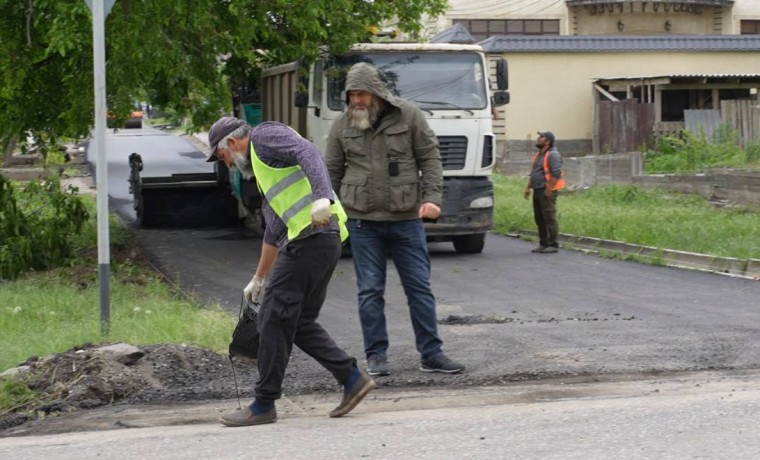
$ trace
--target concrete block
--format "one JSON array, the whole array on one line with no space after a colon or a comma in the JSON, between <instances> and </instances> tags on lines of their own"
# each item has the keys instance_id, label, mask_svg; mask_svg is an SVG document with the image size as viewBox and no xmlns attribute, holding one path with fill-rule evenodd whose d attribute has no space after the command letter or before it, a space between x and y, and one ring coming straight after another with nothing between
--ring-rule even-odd
<instances>
[{"instance_id":1,"label":"concrete block","mask_svg":"<svg viewBox=\"0 0 760 460\"><path fill-rule=\"evenodd\" d=\"M43 179L49 176L49 172L45 168L39 167L15 167L13 168L0 168L0 173L9 180L18 181L30 181Z\"/></svg>"},{"instance_id":2,"label":"concrete block","mask_svg":"<svg viewBox=\"0 0 760 460\"><path fill-rule=\"evenodd\" d=\"M746 270L745 275L756 279L760 280L760 259L748 259L747 267Z\"/></svg>"}]
</instances>

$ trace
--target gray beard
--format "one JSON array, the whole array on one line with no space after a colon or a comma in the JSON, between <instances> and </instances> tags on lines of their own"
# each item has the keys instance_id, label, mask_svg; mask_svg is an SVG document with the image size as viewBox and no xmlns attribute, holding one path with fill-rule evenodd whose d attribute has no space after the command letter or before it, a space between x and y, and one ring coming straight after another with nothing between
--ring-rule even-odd
<instances>
[{"instance_id":1,"label":"gray beard","mask_svg":"<svg viewBox=\"0 0 760 460\"><path fill-rule=\"evenodd\" d=\"M240 172L243 178L247 180L251 179L253 176L252 166L250 158L246 155L240 152L235 151L231 151L233 162Z\"/></svg>"},{"instance_id":2,"label":"gray beard","mask_svg":"<svg viewBox=\"0 0 760 460\"><path fill-rule=\"evenodd\" d=\"M349 125L353 128L361 130L365 130L371 127L377 120L379 109L379 105L374 99L367 109L358 109L349 107L348 113Z\"/></svg>"},{"instance_id":3,"label":"gray beard","mask_svg":"<svg viewBox=\"0 0 760 460\"><path fill-rule=\"evenodd\" d=\"M355 109L351 108L353 109L349 109L348 115L349 119L349 125L353 128L361 130L366 130L373 124L370 122L369 109Z\"/></svg>"}]
</instances>

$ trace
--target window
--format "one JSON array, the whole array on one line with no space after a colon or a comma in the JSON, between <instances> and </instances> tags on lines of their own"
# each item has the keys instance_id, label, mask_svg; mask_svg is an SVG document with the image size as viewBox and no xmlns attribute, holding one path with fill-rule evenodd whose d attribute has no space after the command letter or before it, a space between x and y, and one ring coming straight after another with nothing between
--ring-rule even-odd
<instances>
[{"instance_id":1,"label":"window","mask_svg":"<svg viewBox=\"0 0 760 460\"><path fill-rule=\"evenodd\" d=\"M559 35L559 20L475 20L463 19L461 20L452 20L453 24L461 24L467 29L476 41L481 41L495 35Z\"/></svg>"},{"instance_id":2,"label":"window","mask_svg":"<svg viewBox=\"0 0 760 460\"><path fill-rule=\"evenodd\" d=\"M415 103L424 110L468 110L483 109L487 107L487 76L480 56L476 53L425 52L421 53L409 52L373 52L368 51L350 53L336 57L325 72L328 76L328 104L332 110L342 110L345 104L345 76L349 68L357 62L368 62L376 66L386 87L395 95Z\"/></svg>"},{"instance_id":3,"label":"window","mask_svg":"<svg viewBox=\"0 0 760 460\"><path fill-rule=\"evenodd\" d=\"M760 20L740 20L740 34L760 34Z\"/></svg>"}]
</instances>

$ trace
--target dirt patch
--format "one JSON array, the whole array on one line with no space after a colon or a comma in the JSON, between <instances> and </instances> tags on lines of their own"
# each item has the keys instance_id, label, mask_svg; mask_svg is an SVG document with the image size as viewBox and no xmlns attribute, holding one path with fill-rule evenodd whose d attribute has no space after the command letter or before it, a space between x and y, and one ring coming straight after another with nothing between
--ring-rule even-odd
<instances>
[{"instance_id":1,"label":"dirt patch","mask_svg":"<svg viewBox=\"0 0 760 460\"><path fill-rule=\"evenodd\" d=\"M0 415L0 436L7 430L20 425L40 423L49 417L78 410L118 404L153 404L235 398L236 393L231 364L227 356L204 349L174 344L163 344L139 347L123 344L114 344L106 346L85 346L23 363L15 377L38 394L38 398ZM235 370L241 397L250 398L256 374L255 366L245 362L235 362Z\"/></svg>"}]
</instances>

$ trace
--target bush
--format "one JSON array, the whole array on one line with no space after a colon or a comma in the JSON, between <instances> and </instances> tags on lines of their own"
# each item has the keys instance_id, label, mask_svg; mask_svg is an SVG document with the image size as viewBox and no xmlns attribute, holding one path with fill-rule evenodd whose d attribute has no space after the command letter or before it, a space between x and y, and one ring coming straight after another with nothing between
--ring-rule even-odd
<instances>
[{"instance_id":1,"label":"bush","mask_svg":"<svg viewBox=\"0 0 760 460\"><path fill-rule=\"evenodd\" d=\"M73 255L73 236L80 232L89 217L86 207L77 194L77 188L70 186L62 192L58 179L28 182L24 187L18 187L0 175L0 279L15 279L21 274L30 270L42 270L62 265L69 261Z\"/></svg>"}]
</instances>

